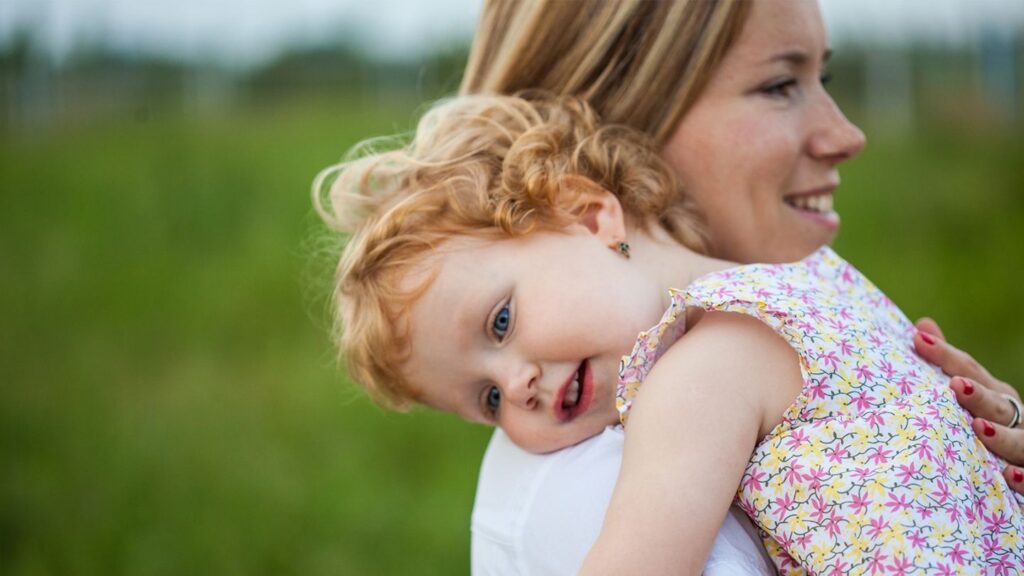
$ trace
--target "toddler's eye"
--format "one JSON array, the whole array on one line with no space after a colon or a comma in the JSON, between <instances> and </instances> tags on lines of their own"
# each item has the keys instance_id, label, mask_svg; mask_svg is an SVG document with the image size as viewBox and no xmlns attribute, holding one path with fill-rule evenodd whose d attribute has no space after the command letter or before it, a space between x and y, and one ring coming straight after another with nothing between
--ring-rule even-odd
<instances>
[{"instance_id":1,"label":"toddler's eye","mask_svg":"<svg viewBox=\"0 0 1024 576\"><path fill-rule=\"evenodd\" d=\"M492 331L495 337L500 341L504 339L510 327L510 311L509 306L505 303L495 316L492 322Z\"/></svg>"},{"instance_id":2,"label":"toddler's eye","mask_svg":"<svg viewBox=\"0 0 1024 576\"><path fill-rule=\"evenodd\" d=\"M487 391L485 399L485 409L491 414L495 414L499 408L501 396L501 393L497 386L491 386Z\"/></svg>"}]
</instances>

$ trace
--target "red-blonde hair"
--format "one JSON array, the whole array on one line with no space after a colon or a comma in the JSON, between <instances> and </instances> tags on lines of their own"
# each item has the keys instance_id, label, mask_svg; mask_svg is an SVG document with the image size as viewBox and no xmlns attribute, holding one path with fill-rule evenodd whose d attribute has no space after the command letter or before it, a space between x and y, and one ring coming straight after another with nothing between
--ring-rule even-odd
<instances>
[{"instance_id":1,"label":"red-blonde hair","mask_svg":"<svg viewBox=\"0 0 1024 576\"><path fill-rule=\"evenodd\" d=\"M418 398L399 370L409 351L407 309L428 286L430 278L410 287L410 273L450 237L467 236L501 239L521 236L535 230L559 230L575 220L580 200L596 187L615 193L629 222L643 230L658 225L679 243L703 251L704 240L695 211L649 137L623 126L601 124L595 112L581 99L528 94L517 96L463 96L439 103L423 116L410 143L395 150L367 153L374 143L359 146L351 159L323 170L313 183L313 203L329 228L348 237L337 269L333 301L337 346L350 374L381 405L400 410Z\"/></svg>"}]
</instances>

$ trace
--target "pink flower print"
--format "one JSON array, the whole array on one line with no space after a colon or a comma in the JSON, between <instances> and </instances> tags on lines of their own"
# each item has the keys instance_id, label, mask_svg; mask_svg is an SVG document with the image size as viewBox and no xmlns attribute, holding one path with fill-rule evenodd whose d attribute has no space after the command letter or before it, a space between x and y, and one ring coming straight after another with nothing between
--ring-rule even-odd
<instances>
[{"instance_id":1,"label":"pink flower print","mask_svg":"<svg viewBox=\"0 0 1024 576\"><path fill-rule=\"evenodd\" d=\"M975 511L975 507L970 505L964 505L964 515L967 521L972 524L976 523L979 520Z\"/></svg>"},{"instance_id":2,"label":"pink flower print","mask_svg":"<svg viewBox=\"0 0 1024 576\"><path fill-rule=\"evenodd\" d=\"M828 322L832 330L837 333L843 333L848 329L848 325L834 318L829 318Z\"/></svg>"},{"instance_id":3,"label":"pink flower print","mask_svg":"<svg viewBox=\"0 0 1024 576\"><path fill-rule=\"evenodd\" d=\"M843 271L841 275L842 282L853 284L856 280L856 276L853 271L852 266L847 263L843 265Z\"/></svg>"},{"instance_id":4,"label":"pink flower print","mask_svg":"<svg viewBox=\"0 0 1024 576\"><path fill-rule=\"evenodd\" d=\"M859 365L853 369L854 371L860 379L865 382L871 381L874 377L873 373L869 367L863 365Z\"/></svg>"},{"instance_id":5,"label":"pink flower print","mask_svg":"<svg viewBox=\"0 0 1024 576\"><path fill-rule=\"evenodd\" d=\"M800 462L793 462L785 472L784 477L786 484L793 485L799 483L803 477L801 473L803 466Z\"/></svg>"},{"instance_id":6,"label":"pink flower print","mask_svg":"<svg viewBox=\"0 0 1024 576\"><path fill-rule=\"evenodd\" d=\"M923 547L926 542L926 538L922 536L920 532L916 531L911 533L908 537L909 541L914 548L919 550Z\"/></svg>"},{"instance_id":7,"label":"pink flower print","mask_svg":"<svg viewBox=\"0 0 1024 576\"><path fill-rule=\"evenodd\" d=\"M722 300L728 300L734 298L734 294L729 287L725 286L720 286L711 291L710 296L717 299Z\"/></svg>"},{"instance_id":8,"label":"pink flower print","mask_svg":"<svg viewBox=\"0 0 1024 576\"><path fill-rule=\"evenodd\" d=\"M904 395L909 395L912 391L913 387L913 383L905 378L901 378L897 383L900 393Z\"/></svg>"},{"instance_id":9,"label":"pink flower print","mask_svg":"<svg viewBox=\"0 0 1024 576\"><path fill-rule=\"evenodd\" d=\"M967 552L961 545L958 541L949 552L948 557L957 565L963 566L966 558Z\"/></svg>"},{"instance_id":10,"label":"pink flower print","mask_svg":"<svg viewBox=\"0 0 1024 576\"><path fill-rule=\"evenodd\" d=\"M871 412L866 414L867 424L876 427L876 429L880 428L885 425L885 422L883 414L879 412Z\"/></svg>"},{"instance_id":11,"label":"pink flower print","mask_svg":"<svg viewBox=\"0 0 1024 576\"><path fill-rule=\"evenodd\" d=\"M813 303L813 298L811 294L805 292L800 295L799 300L805 305L809 305Z\"/></svg>"},{"instance_id":12,"label":"pink flower print","mask_svg":"<svg viewBox=\"0 0 1024 576\"><path fill-rule=\"evenodd\" d=\"M944 504L948 498L950 494L949 489L945 482L941 479L937 479L936 482L937 488L932 492L932 496L937 500L937 502L940 506Z\"/></svg>"},{"instance_id":13,"label":"pink flower print","mask_svg":"<svg viewBox=\"0 0 1024 576\"><path fill-rule=\"evenodd\" d=\"M947 510L950 518L950 522L955 523L959 521L960 517L960 508L958 504L952 503Z\"/></svg>"},{"instance_id":14,"label":"pink flower print","mask_svg":"<svg viewBox=\"0 0 1024 576\"><path fill-rule=\"evenodd\" d=\"M746 498L741 498L739 501L739 506L747 515L751 517L755 517L755 509L753 505L753 502Z\"/></svg>"},{"instance_id":15,"label":"pink flower print","mask_svg":"<svg viewBox=\"0 0 1024 576\"><path fill-rule=\"evenodd\" d=\"M838 443L826 451L829 461L836 463L839 463L847 456L848 452L845 447L841 444Z\"/></svg>"},{"instance_id":16,"label":"pink flower print","mask_svg":"<svg viewBox=\"0 0 1024 576\"><path fill-rule=\"evenodd\" d=\"M796 289L797 288L790 283L785 281L777 284L777 289L783 292L787 296L792 296Z\"/></svg>"},{"instance_id":17,"label":"pink flower print","mask_svg":"<svg viewBox=\"0 0 1024 576\"><path fill-rule=\"evenodd\" d=\"M982 549L985 555L990 557L995 556L998 554L1000 547L995 537L991 536L982 536Z\"/></svg>"},{"instance_id":18,"label":"pink flower print","mask_svg":"<svg viewBox=\"0 0 1024 576\"><path fill-rule=\"evenodd\" d=\"M927 442L923 442L917 447L915 451L915 455L920 459L925 459L929 461L934 461L934 455L932 452L933 449L931 444Z\"/></svg>"},{"instance_id":19,"label":"pink flower print","mask_svg":"<svg viewBox=\"0 0 1024 576\"><path fill-rule=\"evenodd\" d=\"M796 428L790 435L786 442L788 448L793 449L797 448L808 440L808 438L805 432L802 428Z\"/></svg>"},{"instance_id":20,"label":"pink flower print","mask_svg":"<svg viewBox=\"0 0 1024 576\"><path fill-rule=\"evenodd\" d=\"M819 323L825 320L825 317L818 308L812 305L808 308L807 313L807 317L813 321Z\"/></svg>"},{"instance_id":21,"label":"pink flower print","mask_svg":"<svg viewBox=\"0 0 1024 576\"><path fill-rule=\"evenodd\" d=\"M873 402L877 400L874 396L872 396L866 391L862 391L852 398L855 408L861 411L865 410L871 407Z\"/></svg>"},{"instance_id":22,"label":"pink flower print","mask_svg":"<svg viewBox=\"0 0 1024 576\"><path fill-rule=\"evenodd\" d=\"M827 474L825 469L820 466L815 467L810 469L807 474L804 475L804 480L809 481L808 487L811 489L816 489L820 487L822 483L821 481Z\"/></svg>"},{"instance_id":23,"label":"pink flower print","mask_svg":"<svg viewBox=\"0 0 1024 576\"><path fill-rule=\"evenodd\" d=\"M883 575L885 568L884 561L888 559L887 555L882 554L880 550L876 550L875 555L868 559L868 567L871 575L878 573Z\"/></svg>"},{"instance_id":24,"label":"pink flower print","mask_svg":"<svg viewBox=\"0 0 1024 576\"><path fill-rule=\"evenodd\" d=\"M882 373L884 378L891 381L893 379L895 371L891 363L887 360L883 360L880 364L879 368Z\"/></svg>"},{"instance_id":25,"label":"pink flower print","mask_svg":"<svg viewBox=\"0 0 1024 576\"><path fill-rule=\"evenodd\" d=\"M855 317L853 313L851 312L849 307L842 307L838 312L838 316L843 319L848 321L852 321Z\"/></svg>"},{"instance_id":26,"label":"pink flower print","mask_svg":"<svg viewBox=\"0 0 1024 576\"><path fill-rule=\"evenodd\" d=\"M943 563L939 563L937 567L938 573L937 571L937 576L956 576L956 572L950 567Z\"/></svg>"},{"instance_id":27,"label":"pink flower print","mask_svg":"<svg viewBox=\"0 0 1024 576\"><path fill-rule=\"evenodd\" d=\"M909 496L900 496L890 492L889 497L889 501L885 503L885 507L890 508L890 511L894 513L905 509L909 509L911 505L911 501Z\"/></svg>"},{"instance_id":28,"label":"pink flower print","mask_svg":"<svg viewBox=\"0 0 1024 576\"><path fill-rule=\"evenodd\" d=\"M824 516L827 505L826 501L821 496L814 496L811 500L812 511L810 517L816 522L820 522Z\"/></svg>"},{"instance_id":29,"label":"pink flower print","mask_svg":"<svg viewBox=\"0 0 1024 576\"><path fill-rule=\"evenodd\" d=\"M754 295L757 299L762 301L769 300L771 296L771 292L762 287L760 287L755 290Z\"/></svg>"},{"instance_id":30,"label":"pink flower print","mask_svg":"<svg viewBox=\"0 0 1024 576\"><path fill-rule=\"evenodd\" d=\"M829 576L844 576L847 572L849 564L841 559L837 559L837 563L833 565L829 572L826 574Z\"/></svg>"},{"instance_id":31,"label":"pink flower print","mask_svg":"<svg viewBox=\"0 0 1024 576\"><path fill-rule=\"evenodd\" d=\"M838 343L839 347L840 354L843 356L849 356L853 353L853 349L848 340L844 338Z\"/></svg>"},{"instance_id":32,"label":"pink flower print","mask_svg":"<svg viewBox=\"0 0 1024 576\"><path fill-rule=\"evenodd\" d=\"M780 576L784 574L788 574L790 569L798 569L799 565L793 558L783 551L781 556L776 556L775 558L779 565L780 572Z\"/></svg>"},{"instance_id":33,"label":"pink flower print","mask_svg":"<svg viewBox=\"0 0 1024 576\"><path fill-rule=\"evenodd\" d=\"M862 481L871 474L871 470L866 467L858 467L853 471L854 478L858 481Z\"/></svg>"},{"instance_id":34,"label":"pink flower print","mask_svg":"<svg viewBox=\"0 0 1024 576\"><path fill-rule=\"evenodd\" d=\"M806 548L808 546L813 534L813 533L809 531L796 537L795 542L798 547Z\"/></svg>"},{"instance_id":35,"label":"pink flower print","mask_svg":"<svg viewBox=\"0 0 1024 576\"><path fill-rule=\"evenodd\" d=\"M1014 567L1005 556L1001 556L996 560L995 571L996 576L1007 576L1011 574L1016 574L1017 572Z\"/></svg>"},{"instance_id":36,"label":"pink flower print","mask_svg":"<svg viewBox=\"0 0 1024 576\"><path fill-rule=\"evenodd\" d=\"M922 432L926 432L932 428L932 423L926 415L918 415L913 417L913 422L916 428Z\"/></svg>"},{"instance_id":37,"label":"pink flower print","mask_svg":"<svg viewBox=\"0 0 1024 576\"><path fill-rule=\"evenodd\" d=\"M945 446L944 453L945 459L951 461L955 461L957 456L956 448L953 443L950 443Z\"/></svg>"},{"instance_id":38,"label":"pink flower print","mask_svg":"<svg viewBox=\"0 0 1024 576\"><path fill-rule=\"evenodd\" d=\"M817 378L812 380L812 383L808 386L807 390L808 400L821 399L825 399L825 394L828 384L826 378Z\"/></svg>"},{"instance_id":39,"label":"pink flower print","mask_svg":"<svg viewBox=\"0 0 1024 576\"><path fill-rule=\"evenodd\" d=\"M884 520L882 516L870 520L870 528L868 529L868 533L871 538L876 538L889 526L889 522Z\"/></svg>"},{"instance_id":40,"label":"pink flower print","mask_svg":"<svg viewBox=\"0 0 1024 576\"><path fill-rule=\"evenodd\" d=\"M828 519L827 518L826 527L827 531L831 537L838 538L840 530L840 523L843 519L841 515L836 510L832 510Z\"/></svg>"},{"instance_id":41,"label":"pink flower print","mask_svg":"<svg viewBox=\"0 0 1024 576\"><path fill-rule=\"evenodd\" d=\"M821 363L829 366L832 370L836 370L839 362L839 359L833 350L828 352L820 355L818 359Z\"/></svg>"},{"instance_id":42,"label":"pink flower print","mask_svg":"<svg viewBox=\"0 0 1024 576\"><path fill-rule=\"evenodd\" d=\"M895 556L893 560L893 564L889 565L890 574L905 575L914 567L911 561L901 556Z\"/></svg>"},{"instance_id":43,"label":"pink flower print","mask_svg":"<svg viewBox=\"0 0 1024 576\"><path fill-rule=\"evenodd\" d=\"M876 446L872 455L870 458L874 464L882 464L887 462L889 457L894 451L887 449L883 446Z\"/></svg>"},{"instance_id":44,"label":"pink flower print","mask_svg":"<svg viewBox=\"0 0 1024 576\"><path fill-rule=\"evenodd\" d=\"M872 332L868 339L873 348L878 349L883 348L885 340L876 332Z\"/></svg>"},{"instance_id":45,"label":"pink flower print","mask_svg":"<svg viewBox=\"0 0 1024 576\"><path fill-rule=\"evenodd\" d=\"M994 512L986 518L986 530L992 533L997 533L1006 526L1010 525L1008 515L1004 512L996 513Z\"/></svg>"},{"instance_id":46,"label":"pink flower print","mask_svg":"<svg viewBox=\"0 0 1024 576\"><path fill-rule=\"evenodd\" d=\"M758 491L763 489L763 486L761 482L766 476L766 472L759 470L755 470L749 474L743 483L744 489L754 491Z\"/></svg>"},{"instance_id":47,"label":"pink flower print","mask_svg":"<svg viewBox=\"0 0 1024 576\"><path fill-rule=\"evenodd\" d=\"M776 516L776 520L781 522L789 512L789 509L792 505L794 501L790 494L785 494L782 496L775 498L773 502L776 507L774 514Z\"/></svg>"},{"instance_id":48,"label":"pink flower print","mask_svg":"<svg viewBox=\"0 0 1024 576\"><path fill-rule=\"evenodd\" d=\"M902 465L898 465L899 471L896 473L900 480L900 482L905 484L909 482L918 471L917 467L913 464L905 465L900 464Z\"/></svg>"},{"instance_id":49,"label":"pink flower print","mask_svg":"<svg viewBox=\"0 0 1024 576\"><path fill-rule=\"evenodd\" d=\"M871 500L867 496L862 493L854 494L851 504L852 509L855 514L861 514L870 506Z\"/></svg>"},{"instance_id":50,"label":"pink flower print","mask_svg":"<svg viewBox=\"0 0 1024 576\"><path fill-rule=\"evenodd\" d=\"M918 514L924 519L929 519L933 513L932 509L921 506L920 505L917 509Z\"/></svg>"}]
</instances>

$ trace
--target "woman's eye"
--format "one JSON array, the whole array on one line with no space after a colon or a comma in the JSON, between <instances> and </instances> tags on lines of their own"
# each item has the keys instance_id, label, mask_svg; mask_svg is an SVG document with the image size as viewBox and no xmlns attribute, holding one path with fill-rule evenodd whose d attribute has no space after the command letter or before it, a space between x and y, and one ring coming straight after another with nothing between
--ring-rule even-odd
<instances>
[{"instance_id":1,"label":"woman's eye","mask_svg":"<svg viewBox=\"0 0 1024 576\"><path fill-rule=\"evenodd\" d=\"M500 403L501 393L497 386L491 386L487 391L485 399L485 407L487 412L494 415L498 410Z\"/></svg>"},{"instance_id":2,"label":"woman's eye","mask_svg":"<svg viewBox=\"0 0 1024 576\"><path fill-rule=\"evenodd\" d=\"M820 78L820 82L822 86L827 86L832 80L833 76L831 72L824 72Z\"/></svg>"},{"instance_id":3,"label":"woman's eye","mask_svg":"<svg viewBox=\"0 0 1024 576\"><path fill-rule=\"evenodd\" d=\"M761 92L769 96L778 97L786 97L790 96L797 86L797 79L787 79L767 85L761 89Z\"/></svg>"},{"instance_id":4,"label":"woman's eye","mask_svg":"<svg viewBox=\"0 0 1024 576\"><path fill-rule=\"evenodd\" d=\"M510 327L510 311L509 306L505 303L495 316L492 323L492 332L499 341L503 340L507 333Z\"/></svg>"}]
</instances>

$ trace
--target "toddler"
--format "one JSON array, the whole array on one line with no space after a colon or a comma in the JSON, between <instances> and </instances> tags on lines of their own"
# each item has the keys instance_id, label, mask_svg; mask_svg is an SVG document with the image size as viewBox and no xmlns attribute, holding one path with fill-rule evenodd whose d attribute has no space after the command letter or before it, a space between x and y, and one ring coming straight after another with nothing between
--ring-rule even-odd
<instances>
[{"instance_id":1,"label":"toddler","mask_svg":"<svg viewBox=\"0 0 1024 576\"><path fill-rule=\"evenodd\" d=\"M350 374L381 404L398 409L417 403L458 414L467 420L500 426L515 443L532 452L549 452L577 443L628 417L622 469L600 537L583 567L583 573L698 573L733 498L766 535L766 546L783 573L1017 573L1024 568L1021 510L1001 474L1001 465L979 442L941 372L912 353L913 325L876 287L827 247L794 264L742 266L704 256L699 216L649 141L625 127L603 126L582 100L530 97L464 96L436 106L422 118L412 142L398 150L369 154L327 169L314 182L314 201L329 226L350 236L337 271L336 304L339 346Z\"/></svg>"}]
</instances>

